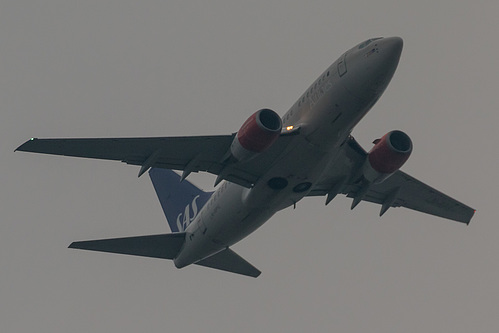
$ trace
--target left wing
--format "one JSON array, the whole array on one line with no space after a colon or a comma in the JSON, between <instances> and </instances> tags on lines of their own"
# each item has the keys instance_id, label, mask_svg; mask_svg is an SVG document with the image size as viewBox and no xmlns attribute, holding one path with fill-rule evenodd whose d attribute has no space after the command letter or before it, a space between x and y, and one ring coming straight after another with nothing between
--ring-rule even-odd
<instances>
[{"instance_id":1,"label":"left wing","mask_svg":"<svg viewBox=\"0 0 499 333\"><path fill-rule=\"evenodd\" d=\"M358 180L355 170L361 169L367 154L351 136L339 153L337 160L345 163L337 163L336 169L331 169L312 189L308 196L328 195L328 203L338 192L354 199L352 208L362 200L376 203L381 205L380 215L384 214L390 207L404 207L437 216L468 224L475 213L474 209L421 182L413 177L401 171L397 171L382 183L368 185Z\"/></svg>"},{"instance_id":2,"label":"left wing","mask_svg":"<svg viewBox=\"0 0 499 333\"><path fill-rule=\"evenodd\" d=\"M235 135L170 137L122 138L92 138L30 139L15 150L21 151L68 156L121 161L128 164L141 166L139 176L152 167L179 170L183 170L185 176L192 172L205 171L217 175L222 178L246 187L251 187L266 171L284 149L293 136L287 135L281 135L278 139L267 151L244 163L231 161L229 164L226 158Z\"/></svg>"}]
</instances>

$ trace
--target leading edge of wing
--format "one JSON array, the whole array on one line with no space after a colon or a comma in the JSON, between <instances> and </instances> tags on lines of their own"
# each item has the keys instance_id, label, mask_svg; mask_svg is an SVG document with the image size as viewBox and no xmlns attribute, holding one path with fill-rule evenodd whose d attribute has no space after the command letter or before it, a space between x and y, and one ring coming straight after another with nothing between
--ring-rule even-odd
<instances>
[{"instance_id":1,"label":"leading edge of wing","mask_svg":"<svg viewBox=\"0 0 499 333\"><path fill-rule=\"evenodd\" d=\"M118 160L132 164L137 164L141 165L148 157L159 151L168 150L178 154L181 157L199 154L203 152L210 153L219 153L215 155L223 156L233 139L233 135L217 135L215 136L195 136L173 137L146 137L124 138L52 138L44 139L32 138L17 148L16 151L88 158L114 160Z\"/></svg>"}]
</instances>

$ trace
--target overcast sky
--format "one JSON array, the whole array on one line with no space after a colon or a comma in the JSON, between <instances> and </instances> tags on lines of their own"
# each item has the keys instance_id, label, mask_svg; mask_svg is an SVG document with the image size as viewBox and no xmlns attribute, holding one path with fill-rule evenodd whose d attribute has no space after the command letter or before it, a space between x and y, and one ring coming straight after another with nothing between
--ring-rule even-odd
<instances>
[{"instance_id":1,"label":"overcast sky","mask_svg":"<svg viewBox=\"0 0 499 333\"><path fill-rule=\"evenodd\" d=\"M499 122L498 2L494 0L400 1L271 1L95 1L0 1L0 332L453 332L495 332L499 326L499 222L497 216L498 169L497 126ZM171 261L88 252L66 249L71 241L169 232L167 225L148 176L137 179L138 168L115 162L15 153L14 149L31 137L171 136L233 133L256 110L266 106L283 115L315 78L345 51L365 39L378 36L401 36L405 44L397 72L383 97L352 133L367 150L373 140L395 128L407 132L414 142L414 152L403 170L479 210L469 226L400 208L390 210L379 219L379 207L365 202L350 212L351 200L340 196L325 208L325 198L308 198L277 214L268 223L233 248L263 272L257 280L197 266L177 270ZM194 174L190 179L205 189L211 189L215 176Z\"/></svg>"}]
</instances>

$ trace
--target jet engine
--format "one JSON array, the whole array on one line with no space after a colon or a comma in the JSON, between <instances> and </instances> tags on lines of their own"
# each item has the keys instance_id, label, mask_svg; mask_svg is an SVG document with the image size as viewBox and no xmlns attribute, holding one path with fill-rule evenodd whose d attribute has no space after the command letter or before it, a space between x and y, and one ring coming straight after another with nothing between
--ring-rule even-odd
<instances>
[{"instance_id":1,"label":"jet engine","mask_svg":"<svg viewBox=\"0 0 499 333\"><path fill-rule=\"evenodd\" d=\"M278 114L272 110L268 109L261 109L248 118L241 127L237 133L230 147L231 154L239 161L248 160L269 148L278 138L281 132L282 126L282 121Z\"/></svg>"},{"instance_id":2,"label":"jet engine","mask_svg":"<svg viewBox=\"0 0 499 333\"><path fill-rule=\"evenodd\" d=\"M363 167L363 174L366 180L373 183L379 183L383 181L400 168L407 160L412 152L412 142L408 135L401 131L395 130L386 134L380 139L378 139L373 142L375 145L369 152Z\"/></svg>"}]
</instances>

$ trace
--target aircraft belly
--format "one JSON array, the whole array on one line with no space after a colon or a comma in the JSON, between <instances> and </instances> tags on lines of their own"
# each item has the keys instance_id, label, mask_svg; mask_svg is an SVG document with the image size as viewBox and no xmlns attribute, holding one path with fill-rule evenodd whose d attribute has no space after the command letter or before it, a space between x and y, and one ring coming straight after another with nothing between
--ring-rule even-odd
<instances>
[{"instance_id":1,"label":"aircraft belly","mask_svg":"<svg viewBox=\"0 0 499 333\"><path fill-rule=\"evenodd\" d=\"M309 142L325 151L328 151L335 147L339 146L350 133L355 126L369 110L366 107L366 103L349 93L341 84L337 84L330 94L326 95L316 104L310 110L304 121L308 130L303 134Z\"/></svg>"},{"instance_id":2,"label":"aircraft belly","mask_svg":"<svg viewBox=\"0 0 499 333\"><path fill-rule=\"evenodd\" d=\"M223 209L218 210L213 214L214 209L207 209L208 218L206 222L208 229L206 237L210 242L219 246L226 247L231 245L244 238L254 231L270 218L275 212L272 207L266 204L259 207L254 207L246 205L243 199L244 193L247 189L231 182L224 183L225 188L219 199L223 205Z\"/></svg>"},{"instance_id":3,"label":"aircraft belly","mask_svg":"<svg viewBox=\"0 0 499 333\"><path fill-rule=\"evenodd\" d=\"M227 220L225 222L212 237L211 241L217 244L222 244L227 247L233 245L246 237L255 231L274 215L276 212L268 208L263 208L263 209L248 211L248 213L242 218L237 217L231 221Z\"/></svg>"},{"instance_id":4,"label":"aircraft belly","mask_svg":"<svg viewBox=\"0 0 499 333\"><path fill-rule=\"evenodd\" d=\"M275 212L294 204L305 196L311 186L317 182L319 177L328 163L330 158L330 154L319 149L310 143L302 137L297 140L294 146L283 154L269 170L251 189L244 189L242 195L243 202L245 206L258 208L267 207L272 208ZM283 184L275 187L276 181Z\"/></svg>"},{"instance_id":5,"label":"aircraft belly","mask_svg":"<svg viewBox=\"0 0 499 333\"><path fill-rule=\"evenodd\" d=\"M215 227L209 229L208 233L214 243L229 246L243 239L261 226L277 212L296 203L304 197L317 182L331 159L332 155L315 148L303 139L292 150L282 156L280 160L250 190L231 183L231 187L237 188L240 192L236 193L228 191L226 202L230 202L229 207L219 219L210 221ZM284 178L288 185L281 189L274 189L268 184L275 178Z\"/></svg>"},{"instance_id":6,"label":"aircraft belly","mask_svg":"<svg viewBox=\"0 0 499 333\"><path fill-rule=\"evenodd\" d=\"M241 199L241 193L244 188L238 185L228 182L224 182L211 197L192 224L186 230L187 234L185 243L183 248L175 260L176 267L182 267L196 262L223 250L235 242L229 243L230 239L235 237L231 234L227 234L227 230L235 223L242 220L249 213L243 206ZM219 235L225 235L221 239Z\"/></svg>"},{"instance_id":7,"label":"aircraft belly","mask_svg":"<svg viewBox=\"0 0 499 333\"><path fill-rule=\"evenodd\" d=\"M279 160L269 171L253 188L249 189L227 182L223 186L227 187L223 192L219 200L223 205L223 209L216 209L216 196L212 207L208 207L205 214L208 218L204 221L207 227L207 231L203 238L203 242L209 242L210 246L204 245L198 248L215 248L222 249L232 245L243 239L260 227L277 212L296 203L303 198L318 181L327 165L331 162L335 150L330 153L325 153L319 149L315 149L303 139L295 148ZM279 190L273 189L269 186L269 181L277 177L285 179L289 184L284 188ZM306 190L297 190L302 184L310 184Z\"/></svg>"},{"instance_id":8,"label":"aircraft belly","mask_svg":"<svg viewBox=\"0 0 499 333\"><path fill-rule=\"evenodd\" d=\"M334 157L338 152L342 143L347 139L355 125L364 117L376 100L360 99L347 90L341 79L334 72L331 79L304 101L297 123L300 127L300 133L288 147L281 154L265 174L258 179L253 187L247 188L225 181L211 198L187 231L186 242L176 261L180 266L196 262L216 253L241 240L257 229L278 211L295 204L310 192L319 181L327 167L334 163Z\"/></svg>"}]
</instances>

